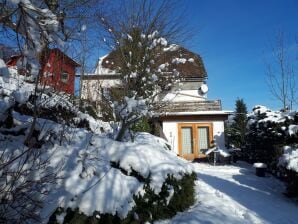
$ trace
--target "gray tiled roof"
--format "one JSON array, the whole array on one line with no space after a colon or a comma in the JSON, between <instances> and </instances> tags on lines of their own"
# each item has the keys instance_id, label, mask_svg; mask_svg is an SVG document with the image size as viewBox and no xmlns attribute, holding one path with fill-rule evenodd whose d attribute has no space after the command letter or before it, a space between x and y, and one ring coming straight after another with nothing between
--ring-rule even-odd
<instances>
[{"instance_id":1,"label":"gray tiled roof","mask_svg":"<svg viewBox=\"0 0 298 224\"><path fill-rule=\"evenodd\" d=\"M172 112L170 113L185 112L189 112L208 111L221 111L222 109L220 100L207 100L205 101L199 101L195 102L191 101L183 102L173 102L165 103L165 105L160 104L156 106L160 108L156 111L162 113Z\"/></svg>"}]
</instances>

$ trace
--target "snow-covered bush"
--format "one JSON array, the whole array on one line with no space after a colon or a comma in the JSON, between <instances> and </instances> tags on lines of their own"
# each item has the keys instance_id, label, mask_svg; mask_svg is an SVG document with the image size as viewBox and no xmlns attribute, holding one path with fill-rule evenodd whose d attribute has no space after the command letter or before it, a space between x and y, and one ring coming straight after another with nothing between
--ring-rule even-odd
<instances>
[{"instance_id":1,"label":"snow-covered bush","mask_svg":"<svg viewBox=\"0 0 298 224\"><path fill-rule=\"evenodd\" d=\"M98 119L98 115L96 109L96 105L95 107L94 103L86 101L86 100L81 99L79 105L79 110L82 112L87 114L91 116L95 119Z\"/></svg>"},{"instance_id":2,"label":"snow-covered bush","mask_svg":"<svg viewBox=\"0 0 298 224\"><path fill-rule=\"evenodd\" d=\"M25 81L25 77L17 75L16 69L7 69L5 65L1 65L9 74L5 77L1 72L0 77L0 185L0 222L9 223L25 223L40 222L40 210L43 206L43 202L53 186L55 186L61 177L60 169L62 164L56 162L55 166L51 166L53 156L55 155L56 151L51 149L55 143L61 145L66 140L71 140L64 134L72 127L85 127L96 132L96 129L103 126L100 122L97 122L89 116L80 112L69 101L67 96L62 94L57 94L49 89L40 93L37 88L38 95L34 96L34 84ZM24 144L33 120L34 109L32 97L37 97L37 122L33 130L32 136L28 144ZM108 125L105 125L103 129L108 129Z\"/></svg>"},{"instance_id":3,"label":"snow-covered bush","mask_svg":"<svg viewBox=\"0 0 298 224\"><path fill-rule=\"evenodd\" d=\"M183 211L194 203L194 181L196 177L194 173L190 175L186 175L180 180L175 179L174 177L168 176L162 187L161 193L157 194L147 185L144 188L146 192L144 196L135 196L136 205L133 211L136 214L138 214L138 218L137 223L143 223L147 221L152 221L160 219L165 219L173 216L179 211Z\"/></svg>"},{"instance_id":4,"label":"snow-covered bush","mask_svg":"<svg viewBox=\"0 0 298 224\"><path fill-rule=\"evenodd\" d=\"M6 80L0 75L0 168L0 197L1 201L0 220L6 223L17 223L16 219L33 223L47 222L48 218L59 208L63 209L61 213L55 214L55 218L61 223L66 215L65 211L76 210L88 217L94 214L107 214L107 217L113 216L120 220L127 218L137 204L137 196L143 197L146 193L146 188L150 188L155 196L165 191L164 185L169 177L181 182L185 176L192 175L192 165L169 151L164 141L147 133L139 133L135 138L135 142L118 142L111 139L109 133L111 129L108 123L97 120L81 112L62 95L53 93L50 89L37 95L37 115L33 133L28 144L23 144L31 126L34 112L31 101L34 85L25 81L24 77L11 74ZM166 201L170 201L184 187L175 188L173 184L167 184L168 197ZM28 197L27 201L19 196ZM81 125L82 121L88 125Z\"/></svg>"},{"instance_id":5,"label":"snow-covered bush","mask_svg":"<svg viewBox=\"0 0 298 224\"><path fill-rule=\"evenodd\" d=\"M0 134L0 198L0 223L27 223L40 222L40 218L39 213L43 203L41 202L46 198L50 188L56 184L59 179L58 171L60 170L57 166L55 170L49 167L51 154L49 154L45 148L38 149L24 146L22 143L24 136L20 131L18 134L14 133L5 133L3 128Z\"/></svg>"},{"instance_id":6,"label":"snow-covered bush","mask_svg":"<svg viewBox=\"0 0 298 224\"><path fill-rule=\"evenodd\" d=\"M297 197L298 195L298 145L296 144L291 147L289 146L284 146L283 149L283 155L280 157L279 162L279 166L283 168L285 173L285 177L288 183L287 190L287 194L288 196ZM296 134L298 133L296 130Z\"/></svg>"},{"instance_id":7,"label":"snow-covered bush","mask_svg":"<svg viewBox=\"0 0 298 224\"><path fill-rule=\"evenodd\" d=\"M253 112L248 115L248 131L246 135L246 139L247 145L246 151L250 160L253 162L262 162L267 163L270 167L270 163L276 163L277 159L282 153L281 147L286 144L293 143L293 137L295 136L289 134L291 130L290 125L297 123L298 113L296 112L291 112L273 111L263 106L257 106L253 108Z\"/></svg>"},{"instance_id":8,"label":"snow-covered bush","mask_svg":"<svg viewBox=\"0 0 298 224\"><path fill-rule=\"evenodd\" d=\"M73 164L66 169L72 170L66 173L65 186L60 190L65 193L61 204L57 204L59 208L50 220L54 221L60 219L62 215L66 220L81 219L83 223L87 223L93 218L97 217L99 224L101 219L106 221L104 223L117 223L121 221L133 220L137 223L143 223L144 220L150 220L169 216L188 207L193 201L193 191L194 177L192 174L192 165L184 160L179 158L170 151L165 149L163 142L158 138L146 133L141 133L137 135L134 143L129 142L125 143L121 142L117 142L107 138L100 137L95 135L83 137L89 139L86 143L85 149L78 152L80 155L76 163L73 158L67 162ZM87 134L76 130L77 136L81 138ZM106 222L107 213L109 218L114 221ZM68 153L72 153L80 149L75 149ZM164 216L160 212L162 208L164 212ZM143 210L145 205L148 210Z\"/></svg>"},{"instance_id":9,"label":"snow-covered bush","mask_svg":"<svg viewBox=\"0 0 298 224\"><path fill-rule=\"evenodd\" d=\"M289 184L287 190L288 195L298 195L298 152L297 148L298 136L298 111L273 111L263 106L256 106L248 117L248 131L246 136L247 146L245 151L252 162L263 162L267 164L270 171L286 179Z\"/></svg>"},{"instance_id":10,"label":"snow-covered bush","mask_svg":"<svg viewBox=\"0 0 298 224\"><path fill-rule=\"evenodd\" d=\"M48 87L37 86L37 92L34 91L35 86L32 84L25 81L25 77L18 75L15 69L9 69L10 73L10 78L6 79L0 76L0 96L2 99L0 102L1 107L0 111L3 118L8 116L9 111L13 109L14 111L24 115L32 116L36 109L38 119L39 118L43 118L57 122L67 124L74 127L85 127L91 130L97 129L96 120L87 114L81 112L71 101L71 97L66 94L57 92Z\"/></svg>"},{"instance_id":11,"label":"snow-covered bush","mask_svg":"<svg viewBox=\"0 0 298 224\"><path fill-rule=\"evenodd\" d=\"M144 117L141 119L140 119L137 123L132 126L131 130L134 132L143 132L152 133L153 131L153 125L148 118Z\"/></svg>"},{"instance_id":12,"label":"snow-covered bush","mask_svg":"<svg viewBox=\"0 0 298 224\"><path fill-rule=\"evenodd\" d=\"M103 214L99 212L94 212L91 216L87 216L78 209L66 209L58 208L51 218L49 223L53 224L60 223L59 221L62 213L64 217L64 223L71 223L75 221L78 224L88 224L93 222L101 224L117 224L133 223L138 224L144 223L147 221L151 221L173 217L178 212L183 211L193 205L194 201L194 181L196 178L196 174L186 174L179 180L169 175L163 184L160 192L156 193L150 186L150 178L144 180L145 184L143 188L144 192L143 194L138 194L133 196L133 200L135 201L135 205L129 213L128 213L126 218L122 219L116 214Z\"/></svg>"},{"instance_id":13,"label":"snow-covered bush","mask_svg":"<svg viewBox=\"0 0 298 224\"><path fill-rule=\"evenodd\" d=\"M292 147L288 146L284 146L283 149L283 154L280 158L279 161L279 165L283 166L288 169L291 170L292 170L298 173L298 145L296 145Z\"/></svg>"}]
</instances>

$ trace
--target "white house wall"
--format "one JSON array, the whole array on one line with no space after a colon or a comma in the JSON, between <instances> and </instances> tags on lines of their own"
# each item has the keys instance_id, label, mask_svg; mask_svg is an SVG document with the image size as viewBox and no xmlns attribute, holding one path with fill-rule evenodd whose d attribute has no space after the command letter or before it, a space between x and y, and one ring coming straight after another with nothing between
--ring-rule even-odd
<instances>
[{"instance_id":1,"label":"white house wall","mask_svg":"<svg viewBox=\"0 0 298 224\"><path fill-rule=\"evenodd\" d=\"M225 148L224 128L224 121L203 121L201 122L197 120L189 121L179 120L177 121L163 121L163 131L169 143L176 154L178 154L178 123L212 123L213 127L213 137L215 142L219 148Z\"/></svg>"},{"instance_id":2,"label":"white house wall","mask_svg":"<svg viewBox=\"0 0 298 224\"><path fill-rule=\"evenodd\" d=\"M100 82L97 80L81 80L82 83L81 96L82 99L87 99L92 101L96 101L100 96Z\"/></svg>"},{"instance_id":3,"label":"white house wall","mask_svg":"<svg viewBox=\"0 0 298 224\"><path fill-rule=\"evenodd\" d=\"M120 80L118 79L111 79L109 80L82 80L82 87L81 98L86 99L88 99L92 101L97 101L101 99L101 88L108 88L116 86L120 84Z\"/></svg>"}]
</instances>

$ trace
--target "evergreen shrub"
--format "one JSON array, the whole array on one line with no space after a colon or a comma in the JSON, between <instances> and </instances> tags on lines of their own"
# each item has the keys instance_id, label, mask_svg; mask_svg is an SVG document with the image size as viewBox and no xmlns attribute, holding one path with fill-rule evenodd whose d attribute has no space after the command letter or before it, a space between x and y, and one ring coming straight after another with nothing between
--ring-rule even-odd
<instances>
[{"instance_id":1,"label":"evergreen shrub","mask_svg":"<svg viewBox=\"0 0 298 224\"><path fill-rule=\"evenodd\" d=\"M144 117L137 122L137 123L132 126L131 131L136 132L143 132L152 133L153 129L151 123L148 119L149 118Z\"/></svg>"},{"instance_id":2,"label":"evergreen shrub","mask_svg":"<svg viewBox=\"0 0 298 224\"><path fill-rule=\"evenodd\" d=\"M283 150L284 146L289 146L297 149L298 136L298 132L295 133L290 127L298 125L298 111L272 111L262 106L258 106L253 109L253 113L248 116L248 127L246 135L246 146L244 151L247 156L249 162L262 162L267 164L269 171L273 174L278 176L287 182L287 189L286 194L290 197L294 197L298 196L298 174L295 170L287 168L287 164L280 164L279 161L285 152Z\"/></svg>"},{"instance_id":3,"label":"evergreen shrub","mask_svg":"<svg viewBox=\"0 0 298 224\"><path fill-rule=\"evenodd\" d=\"M298 172L294 172L296 171L286 169L286 180L288 184L287 185L286 191L286 195L290 197L298 197Z\"/></svg>"},{"instance_id":4,"label":"evergreen shrub","mask_svg":"<svg viewBox=\"0 0 298 224\"><path fill-rule=\"evenodd\" d=\"M66 215L63 224L74 224L140 224L149 221L149 222L157 220L171 218L177 213L185 210L195 203L194 182L196 178L196 173L186 174L179 180L170 175L168 176L161 189L160 193L156 194L150 186L149 184L150 178L145 180L144 189L146 194L142 195L134 195L135 206L125 219L121 220L117 215L107 214L102 214L95 212L91 217L79 212L78 209L73 210L69 208L66 211ZM58 208L50 218L48 224L58 224L56 216L65 211L61 208ZM168 200L171 191L170 189L174 190L173 195L169 201Z\"/></svg>"}]
</instances>

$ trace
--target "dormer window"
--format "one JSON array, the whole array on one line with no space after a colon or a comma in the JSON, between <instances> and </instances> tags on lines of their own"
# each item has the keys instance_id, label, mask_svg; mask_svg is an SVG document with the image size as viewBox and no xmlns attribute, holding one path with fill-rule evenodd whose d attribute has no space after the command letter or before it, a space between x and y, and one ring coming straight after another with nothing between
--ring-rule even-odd
<instances>
[{"instance_id":1,"label":"dormer window","mask_svg":"<svg viewBox=\"0 0 298 224\"><path fill-rule=\"evenodd\" d=\"M68 82L69 76L67 72L62 72L61 75L61 79L60 77L61 82L66 84Z\"/></svg>"}]
</instances>

